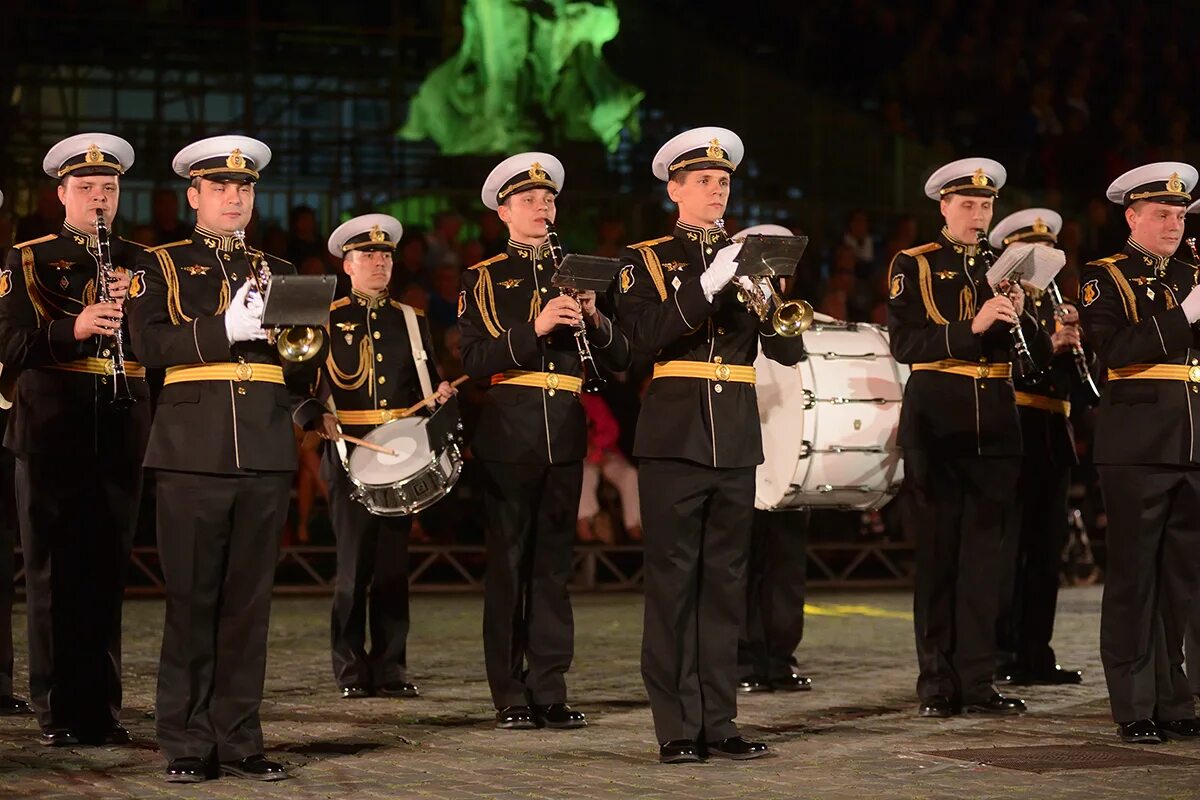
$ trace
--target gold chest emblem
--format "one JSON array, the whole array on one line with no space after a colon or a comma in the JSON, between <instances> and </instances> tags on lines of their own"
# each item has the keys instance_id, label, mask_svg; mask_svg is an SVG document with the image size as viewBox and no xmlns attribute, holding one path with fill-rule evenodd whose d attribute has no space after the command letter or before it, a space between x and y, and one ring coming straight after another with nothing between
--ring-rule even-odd
<instances>
[{"instance_id":1,"label":"gold chest emblem","mask_svg":"<svg viewBox=\"0 0 1200 800\"><path fill-rule=\"evenodd\" d=\"M193 264L183 268L185 272L192 276L198 276L207 274L211 267L197 264Z\"/></svg>"},{"instance_id":2,"label":"gold chest emblem","mask_svg":"<svg viewBox=\"0 0 1200 800\"><path fill-rule=\"evenodd\" d=\"M687 266L687 262L673 261L665 262L661 265L663 269L669 272L674 272L683 270Z\"/></svg>"},{"instance_id":3,"label":"gold chest emblem","mask_svg":"<svg viewBox=\"0 0 1200 800\"><path fill-rule=\"evenodd\" d=\"M941 280L946 280L954 278L958 273L954 271L950 270L943 270L933 273Z\"/></svg>"},{"instance_id":4,"label":"gold chest emblem","mask_svg":"<svg viewBox=\"0 0 1200 800\"><path fill-rule=\"evenodd\" d=\"M60 271L70 269L74 264L74 262L67 260L57 260L59 261L50 262L48 266Z\"/></svg>"},{"instance_id":5,"label":"gold chest emblem","mask_svg":"<svg viewBox=\"0 0 1200 800\"><path fill-rule=\"evenodd\" d=\"M520 285L523 279L515 279L509 279L499 282L500 286L506 289L514 288Z\"/></svg>"}]
</instances>

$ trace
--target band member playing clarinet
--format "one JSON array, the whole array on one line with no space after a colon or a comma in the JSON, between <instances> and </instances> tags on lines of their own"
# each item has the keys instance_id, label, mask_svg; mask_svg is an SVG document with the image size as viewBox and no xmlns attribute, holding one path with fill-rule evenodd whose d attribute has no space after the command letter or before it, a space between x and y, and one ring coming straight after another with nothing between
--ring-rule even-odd
<instances>
[{"instance_id":1,"label":"band member playing clarinet","mask_svg":"<svg viewBox=\"0 0 1200 800\"><path fill-rule=\"evenodd\" d=\"M262 781L288 777L281 765L265 758L260 718L272 584L297 459L292 422L307 426L319 420L319 409L310 408L308 418L294 414L306 397L324 353L299 363L284 360L262 326L264 296L271 274L294 274L291 264L248 247L243 236L254 207L255 185L272 154L263 142L243 136L217 136L193 143L176 154L172 165L176 174L190 181L186 197L196 213L196 230L189 239L152 248L139 260L138 274L145 282L144 294L131 303L133 341L149 366L167 368L144 464L156 471L158 546L165 581L166 609L156 702L157 741L167 761L167 782L200 782L222 773Z\"/></svg>"},{"instance_id":2,"label":"band member playing clarinet","mask_svg":"<svg viewBox=\"0 0 1200 800\"><path fill-rule=\"evenodd\" d=\"M320 376L319 398L332 398L336 416L322 407L321 435L328 440L320 469L330 488L330 514L337 545L337 566L331 623L331 645L334 676L343 698L419 696L419 690L407 677L406 643L409 630L408 541L412 516L375 516L351 496L353 489L343 464L355 445L337 442L344 433L361 438L377 426L408 415L408 409L426 395L423 386L436 387L437 401L445 403L456 391L438 377L430 331L422 313L387 296L394 252L403 230L399 221L386 214L366 214L343 223L328 238L329 253L341 258L352 287L351 294L332 303L330 318L330 352ZM368 628L372 644L367 651Z\"/></svg>"},{"instance_id":3,"label":"band member playing clarinet","mask_svg":"<svg viewBox=\"0 0 1200 800\"><path fill-rule=\"evenodd\" d=\"M4 444L16 457L16 503L24 558L31 700L42 731L41 744L54 746L127 742L130 736L118 722L121 705L121 610L125 570L134 535L141 490L141 462L150 421L150 406L144 371L129 348L124 303L143 289L137 273L129 273L142 247L113 236L106 230L118 214L122 176L134 161L134 150L123 138L89 132L65 139L50 149L42 164L46 174L59 182L58 195L66 210L61 232L15 246L0 273L0 358L6 379L17 373L16 394ZM117 335L124 339L125 402L116 402Z\"/></svg>"},{"instance_id":4,"label":"band member playing clarinet","mask_svg":"<svg viewBox=\"0 0 1200 800\"><path fill-rule=\"evenodd\" d=\"M565 676L573 657L573 621L567 586L571 573L573 545L587 439L585 417L578 398L587 377L581 365L586 349L574 334L582 322L588 348L607 369L624 370L630 354L624 337L597 307L594 293L582 292L577 299L560 293L551 283L556 264L546 229L556 221L556 200L563 186L564 170L557 157L533 151L513 156L496 165L482 187L482 200L509 228L507 251L465 270L458 311L464 367L471 378L491 380L486 403L469 444L484 469L487 555L483 628L486 671L496 711L496 726L503 729L574 728L586 725L584 715L568 706Z\"/></svg>"},{"instance_id":5,"label":"band member playing clarinet","mask_svg":"<svg viewBox=\"0 0 1200 800\"><path fill-rule=\"evenodd\" d=\"M686 131L668 141L654 157L653 170L678 208L679 219L671 235L627 247L619 277L618 319L634 350L657 363L638 418L634 452L638 459L645 553L645 616L641 662L662 763L696 762L707 756L749 760L767 754L767 746L741 737L735 722L739 632L744 620L756 467L763 459L753 363L761 345L768 356L787 365L797 363L805 353L800 336L782 336L747 310L742 300L746 279L733 280L740 244L731 244L721 223L729 197L731 177L744 153L740 137L725 128L709 127Z\"/></svg>"},{"instance_id":6,"label":"band member playing clarinet","mask_svg":"<svg viewBox=\"0 0 1200 800\"><path fill-rule=\"evenodd\" d=\"M1200 415L1200 290L1194 265L1174 257L1184 233L1186 209L1199 176L1193 165L1161 161L1135 168L1111 182L1106 197L1122 207L1131 234L1120 252L1087 264L1081 275L1081 318L1108 381L1098 408L1093 452L1108 517L1107 566L1101 615L1100 648L1112 713L1121 740L1134 743L1157 743L1166 738L1200 737L1193 701L1183 669L1182 641L1200 544L1200 430L1195 421Z\"/></svg>"},{"instance_id":7,"label":"band member playing clarinet","mask_svg":"<svg viewBox=\"0 0 1200 800\"><path fill-rule=\"evenodd\" d=\"M1074 305L1060 302L1056 286L1046 291L1026 286L1026 309L1050 335L1054 357L1038 374L1015 378L1015 397L1022 430L1023 454L1018 489L1011 501L1018 511L1004 537L1002 564L1013 572L1004 576L997 630L998 663L995 680L1014 685L1041 684L1061 685L1081 683L1080 671L1060 668L1051 645L1059 582L1059 568L1067 535L1068 493L1072 468L1077 462L1071 416L1072 398L1089 403L1098 399L1088 388L1094 386L1081 343L1078 313ZM988 240L994 250L1031 246L1054 247L1063 222L1058 212L1043 208L1027 208L1006 216L992 229Z\"/></svg>"},{"instance_id":8,"label":"band member playing clarinet","mask_svg":"<svg viewBox=\"0 0 1200 800\"><path fill-rule=\"evenodd\" d=\"M1007 176L1003 166L988 158L967 158L939 167L926 182L925 195L938 202L945 224L936 241L898 253L890 266L888 316L892 353L899 362L913 365L901 411L899 441L904 450L906 487L912 504L907 518L917 549L914 619L919 670L917 685L921 717L945 717L966 712L1016 714L1025 710L1023 701L997 693L993 681L1002 535L1013 509L1022 449L1021 432L1012 382L1013 362L1027 345L1047 358L1050 339L1024 310L1025 299L1019 285L990 287L986 275L992 253L983 238L992 220L994 201Z\"/></svg>"}]
</instances>

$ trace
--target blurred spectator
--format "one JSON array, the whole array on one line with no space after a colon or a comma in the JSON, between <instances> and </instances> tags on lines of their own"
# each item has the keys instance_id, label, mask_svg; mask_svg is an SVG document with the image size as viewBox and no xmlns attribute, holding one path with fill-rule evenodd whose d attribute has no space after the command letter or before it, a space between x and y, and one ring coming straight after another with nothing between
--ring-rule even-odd
<instances>
[{"instance_id":1,"label":"blurred spectator","mask_svg":"<svg viewBox=\"0 0 1200 800\"><path fill-rule=\"evenodd\" d=\"M478 221L480 232L479 242L482 248L482 258L487 258L505 251L508 237L507 230L497 214L489 210L479 216ZM464 265L470 265L477 262L464 258Z\"/></svg>"},{"instance_id":2,"label":"blurred spectator","mask_svg":"<svg viewBox=\"0 0 1200 800\"><path fill-rule=\"evenodd\" d=\"M425 267L427 247L425 236L419 228L405 230L398 245L394 259L393 273L390 286L391 293L395 296L400 296L409 286L414 284L423 288L428 288L430 281Z\"/></svg>"},{"instance_id":3,"label":"blurred spectator","mask_svg":"<svg viewBox=\"0 0 1200 800\"><path fill-rule=\"evenodd\" d=\"M422 311L427 309L429 298L429 293L424 288L417 284L410 284L402 293L400 297L400 301Z\"/></svg>"},{"instance_id":4,"label":"blurred spectator","mask_svg":"<svg viewBox=\"0 0 1200 800\"><path fill-rule=\"evenodd\" d=\"M605 217L598 222L597 243L593 255L608 258L618 257L627 243L625 223L620 219L615 217Z\"/></svg>"},{"instance_id":5,"label":"blurred spectator","mask_svg":"<svg viewBox=\"0 0 1200 800\"><path fill-rule=\"evenodd\" d=\"M876 243L869 229L869 219L865 210L855 209L849 213L846 229L841 242L850 249L856 259L856 272L859 278L867 278L871 273L876 263Z\"/></svg>"},{"instance_id":6,"label":"blurred spectator","mask_svg":"<svg viewBox=\"0 0 1200 800\"><path fill-rule=\"evenodd\" d=\"M42 187L38 192L36 210L18 221L16 228L16 242L23 242L57 233L62 227L65 217L65 210L58 197L57 184Z\"/></svg>"},{"instance_id":7,"label":"blurred spectator","mask_svg":"<svg viewBox=\"0 0 1200 800\"><path fill-rule=\"evenodd\" d=\"M434 229L426 236L427 248L425 259L425 266L430 273L435 268L443 264L462 265L459 259L460 240L463 218L455 211L442 211L435 216Z\"/></svg>"},{"instance_id":8,"label":"blurred spectator","mask_svg":"<svg viewBox=\"0 0 1200 800\"><path fill-rule=\"evenodd\" d=\"M153 226L147 225L137 225L132 229L128 238L132 241L147 247L152 247L156 245L179 240L168 240L164 241L159 239Z\"/></svg>"},{"instance_id":9,"label":"blurred spectator","mask_svg":"<svg viewBox=\"0 0 1200 800\"><path fill-rule=\"evenodd\" d=\"M429 296L427 316L435 333L457 325L457 308L460 285L459 269L451 265L443 265L436 269L433 276L433 290Z\"/></svg>"},{"instance_id":10,"label":"blurred spectator","mask_svg":"<svg viewBox=\"0 0 1200 800\"><path fill-rule=\"evenodd\" d=\"M151 234L154 240L150 245L165 244L180 241L189 237L194 227L183 222L180 217L180 203L179 196L174 190L166 189L160 189L154 193L152 201L152 223ZM147 244L140 240L135 240L140 243Z\"/></svg>"},{"instance_id":11,"label":"blurred spectator","mask_svg":"<svg viewBox=\"0 0 1200 800\"><path fill-rule=\"evenodd\" d=\"M295 207L290 211L289 218L286 259L295 265L299 265L312 256L323 259L326 251L325 241L318 231L316 213L311 207L301 205Z\"/></svg>"},{"instance_id":12,"label":"blurred spectator","mask_svg":"<svg viewBox=\"0 0 1200 800\"><path fill-rule=\"evenodd\" d=\"M599 486L602 477L618 490L625 534L630 541L640 542L642 538L638 491L637 470L617 447L621 432L616 420L601 395L584 393L579 396L587 419L588 433L588 452L584 463L583 482L577 522L577 540L582 543L600 542L604 544L613 544L615 539L610 520L600 520Z\"/></svg>"},{"instance_id":13,"label":"blurred spectator","mask_svg":"<svg viewBox=\"0 0 1200 800\"><path fill-rule=\"evenodd\" d=\"M902 250L915 246L917 242L918 231L916 219L912 215L904 214L896 219L891 232L884 245L884 258L880 264L889 265L896 254Z\"/></svg>"}]
</instances>

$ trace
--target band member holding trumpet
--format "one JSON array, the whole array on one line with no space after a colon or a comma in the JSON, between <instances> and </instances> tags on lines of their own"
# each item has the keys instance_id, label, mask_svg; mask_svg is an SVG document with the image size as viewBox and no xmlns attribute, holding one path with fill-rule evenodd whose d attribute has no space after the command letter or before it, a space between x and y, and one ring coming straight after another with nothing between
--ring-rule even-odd
<instances>
[{"instance_id":1,"label":"band member holding trumpet","mask_svg":"<svg viewBox=\"0 0 1200 800\"><path fill-rule=\"evenodd\" d=\"M406 644L409 630L408 541L412 516L377 516L352 497L353 488L342 462L354 445L336 444L346 433L356 438L389 421L409 415L408 408L424 396L418 370L426 371L429 385L437 385L437 402L445 403L455 392L446 381L439 382L430 330L421 311L408 308L388 295L394 249L403 232L400 222L387 214L366 214L343 223L328 238L329 253L341 258L352 287L350 296L336 300L330 308L330 351L320 375L319 398L332 398L334 414L322 407L321 436L329 441L322 462L322 474L330 486L330 514L337 545L337 566L331 623L333 673L343 698L419 696L418 688L407 678ZM413 348L409 320L417 324L416 339L421 346ZM372 640L369 653L366 646L368 626Z\"/></svg>"},{"instance_id":2,"label":"band member holding trumpet","mask_svg":"<svg viewBox=\"0 0 1200 800\"><path fill-rule=\"evenodd\" d=\"M1077 463L1073 430L1070 418L1072 397L1093 402L1099 398L1088 389L1094 386L1081 342L1078 313L1075 305L1062 302L1056 284L1044 292L1025 285L1026 309L1050 336L1053 355L1044 369L1033 375L1013 379L1022 435L1023 453L1018 489L1012 500L1019 510L1004 537L1002 564L1013 572L1005 575L997 629L998 662L995 680L1013 685L1081 683L1082 675L1078 670L1060 668L1051 645L1059 582L1059 569L1067 533L1068 494L1072 467ZM992 229L988 240L995 251L1034 245L1054 248L1063 220L1057 212L1044 208L1027 208L1006 216Z\"/></svg>"},{"instance_id":3,"label":"band member holding trumpet","mask_svg":"<svg viewBox=\"0 0 1200 800\"><path fill-rule=\"evenodd\" d=\"M124 303L141 289L129 272L142 248L108 233L119 207L121 177L134 162L134 151L125 139L107 134L87 133L67 138L50 149L42 164L47 175L59 182L58 195L66 210L61 232L15 246L0 273L0 357L6 378L17 375L15 398L4 445L16 456L16 501L25 567L31 701L42 730L41 743L50 746L126 742L130 736L119 723L121 704L121 608L125 570L134 534L141 489L141 461L150 421L150 404L143 368L123 350L129 403L115 403L116 336L125 337Z\"/></svg>"},{"instance_id":4,"label":"band member holding trumpet","mask_svg":"<svg viewBox=\"0 0 1200 800\"><path fill-rule=\"evenodd\" d=\"M721 222L729 197L731 176L744 154L740 137L725 128L709 127L686 131L669 140L654 157L653 170L680 211L673 233L626 248L619 278L618 321L636 352L655 361L654 376L642 404L635 439L645 547L645 618L642 649L642 668L663 763L695 762L707 755L745 760L767 754L766 745L742 738L735 723L738 675L738 641L746 606L746 569L752 520L756 465L763 460L753 364L760 344L770 358L792 365L804 356L803 340L785 325L799 306L778 307L770 293L747 278L734 279L741 244L731 244ZM768 305L765 316L778 312L779 330L742 305L754 291Z\"/></svg>"},{"instance_id":5,"label":"band member holding trumpet","mask_svg":"<svg viewBox=\"0 0 1200 800\"><path fill-rule=\"evenodd\" d=\"M168 782L199 782L221 773L266 781L288 777L282 766L265 758L260 718L272 583L297 460L292 422L308 427L319 419L319 409L310 409L308 418L295 415L315 377L323 352L303 362L287 361L262 326L265 293L271 275L295 272L289 263L247 247L243 233L253 213L256 181L272 155L265 143L243 136L216 136L185 146L173 159L174 172L190 181L186 198L196 213L196 230L189 239L152 248L139 260L137 277L145 281L144 294L131 304L133 342L149 366L167 368L144 464L157 472L158 544L167 598L156 707L158 743L168 762Z\"/></svg>"},{"instance_id":6,"label":"band member holding trumpet","mask_svg":"<svg viewBox=\"0 0 1200 800\"><path fill-rule=\"evenodd\" d=\"M482 200L509 228L507 251L465 270L458 311L464 367L471 378L491 380L486 403L469 444L484 470L487 549L483 634L487 675L497 713L496 726L503 729L572 728L586 725L584 715L568 706L565 676L573 657L573 619L567 587L571 574L573 545L587 439L585 416L578 399L586 377L582 362L598 360L611 370L627 368L629 349L624 337L597 307L594 293L583 292L576 298L561 293L551 282L559 259L547 232L557 218L556 199L563 185L564 169L551 154L532 152L508 157L492 170L482 188Z\"/></svg>"},{"instance_id":7,"label":"band member holding trumpet","mask_svg":"<svg viewBox=\"0 0 1200 800\"><path fill-rule=\"evenodd\" d=\"M899 443L904 448L906 485L911 504L907 520L917 547L914 622L920 675L917 682L921 717L946 717L966 711L997 714L1018 714L1026 708L1021 700L999 694L993 684L1001 543L1017 487L1022 442L1012 380L1013 362L1025 341L1044 359L1049 351L1048 337L1025 311L1025 297L1019 285L989 286L986 275L992 257L985 236L993 215L993 203L1007 176L1003 166L989 158L966 158L938 168L925 183L925 196L938 201L945 224L936 241L899 252L890 266L888 316L892 353L899 362L913 365L901 411Z\"/></svg>"},{"instance_id":8,"label":"band member holding trumpet","mask_svg":"<svg viewBox=\"0 0 1200 800\"><path fill-rule=\"evenodd\" d=\"M1081 275L1081 322L1109 379L1098 408L1093 451L1108 518L1106 579L1101 613L1100 649L1113 717L1124 742L1143 743L1200 736L1193 700L1183 669L1182 645L1189 601L1196 582L1196 554L1200 548L1200 536L1195 523L1200 513L1200 434L1194 421L1200 414L1200 340L1195 323L1200 320L1200 293L1195 266L1174 257L1183 237L1186 210L1199 176L1193 165L1161 161L1136 168L1115 179L1106 191L1109 200L1123 207L1130 234L1121 252L1085 265Z\"/></svg>"}]
</instances>

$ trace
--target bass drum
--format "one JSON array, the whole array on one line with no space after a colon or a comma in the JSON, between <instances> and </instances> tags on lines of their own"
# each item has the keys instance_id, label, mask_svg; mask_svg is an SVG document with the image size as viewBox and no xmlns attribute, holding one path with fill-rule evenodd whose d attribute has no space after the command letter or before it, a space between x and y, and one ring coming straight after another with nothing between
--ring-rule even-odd
<instances>
[{"instance_id":1,"label":"bass drum","mask_svg":"<svg viewBox=\"0 0 1200 800\"><path fill-rule=\"evenodd\" d=\"M898 491L903 475L897 436L903 392L910 369L892 359L886 329L874 324L842 322L818 313L811 328L803 334L809 358L794 367L783 366L760 355L756 361L758 398L765 460L756 471L756 509L775 510L809 507L872 510L883 507Z\"/></svg>"}]
</instances>

